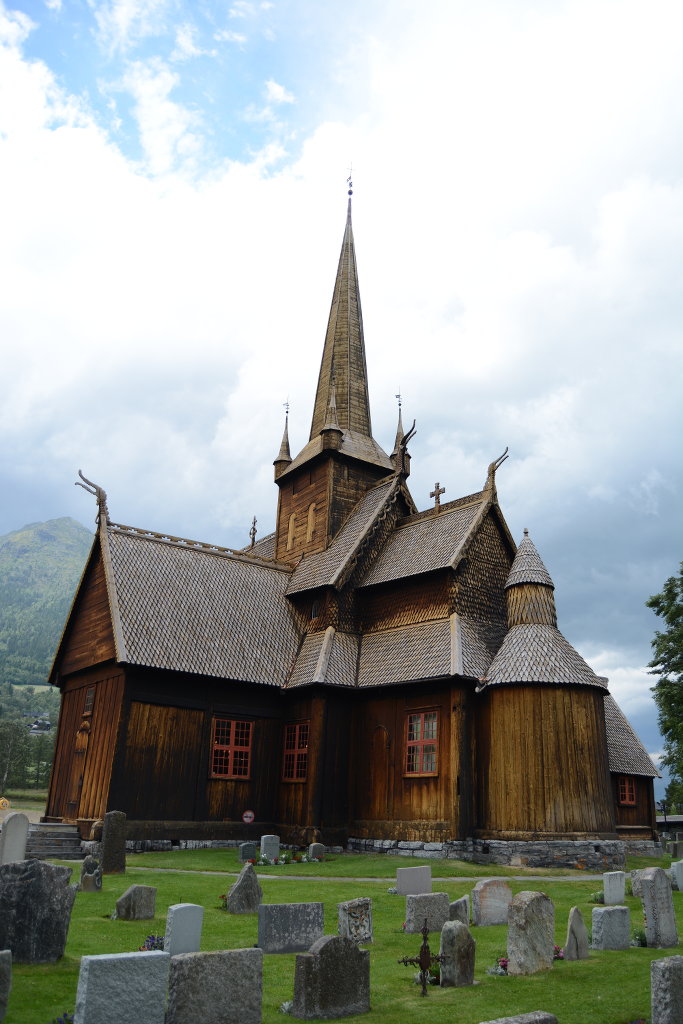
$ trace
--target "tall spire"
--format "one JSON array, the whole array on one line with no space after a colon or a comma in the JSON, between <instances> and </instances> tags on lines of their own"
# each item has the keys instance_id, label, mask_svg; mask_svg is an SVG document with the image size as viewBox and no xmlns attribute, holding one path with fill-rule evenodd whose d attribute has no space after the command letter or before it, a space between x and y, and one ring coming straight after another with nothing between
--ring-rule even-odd
<instances>
[{"instance_id":1,"label":"tall spire","mask_svg":"<svg viewBox=\"0 0 683 1024\"><path fill-rule=\"evenodd\" d=\"M326 425L334 380L336 387L336 408L339 427L371 438L371 425L362 317L351 215L351 198L349 198L346 223L328 323L318 382L310 435L312 441Z\"/></svg>"},{"instance_id":2,"label":"tall spire","mask_svg":"<svg viewBox=\"0 0 683 1024\"><path fill-rule=\"evenodd\" d=\"M285 403L286 411L285 423L282 440L279 452L274 462L275 472L275 479L277 479L292 461L290 451L288 432L288 420L289 402Z\"/></svg>"}]
</instances>

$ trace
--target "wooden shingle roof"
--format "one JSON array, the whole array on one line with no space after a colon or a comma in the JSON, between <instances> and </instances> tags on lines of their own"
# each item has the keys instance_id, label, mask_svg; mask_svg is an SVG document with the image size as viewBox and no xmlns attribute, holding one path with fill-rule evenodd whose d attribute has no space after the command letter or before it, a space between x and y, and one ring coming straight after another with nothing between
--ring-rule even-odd
<instances>
[{"instance_id":1,"label":"wooden shingle roof","mask_svg":"<svg viewBox=\"0 0 683 1024\"><path fill-rule=\"evenodd\" d=\"M126 661L132 664L276 686L282 686L299 647L302 631L295 611L284 595L290 577L286 568L259 562L256 558L148 535L111 524L107 529L111 576L110 595L114 593Z\"/></svg>"},{"instance_id":2,"label":"wooden shingle roof","mask_svg":"<svg viewBox=\"0 0 683 1024\"><path fill-rule=\"evenodd\" d=\"M305 639L287 684L288 688L315 683L322 683L332 686L352 687L356 685L356 671L360 636L337 631L331 626L326 631L309 634Z\"/></svg>"},{"instance_id":3,"label":"wooden shingle roof","mask_svg":"<svg viewBox=\"0 0 683 1024\"><path fill-rule=\"evenodd\" d=\"M537 623L514 625L508 630L500 649L494 658L486 675L487 686L526 683L587 685L604 689L607 685L603 678L599 678L554 625Z\"/></svg>"},{"instance_id":4,"label":"wooden shingle roof","mask_svg":"<svg viewBox=\"0 0 683 1024\"><path fill-rule=\"evenodd\" d=\"M651 777L662 777L612 695L608 694L605 697L605 719L607 738L609 770L614 772Z\"/></svg>"},{"instance_id":5,"label":"wooden shingle roof","mask_svg":"<svg viewBox=\"0 0 683 1024\"><path fill-rule=\"evenodd\" d=\"M525 530L523 539L517 549L515 558L505 585L506 589L517 584L541 584L555 588L553 582L535 546L528 535L529 531Z\"/></svg>"}]
</instances>

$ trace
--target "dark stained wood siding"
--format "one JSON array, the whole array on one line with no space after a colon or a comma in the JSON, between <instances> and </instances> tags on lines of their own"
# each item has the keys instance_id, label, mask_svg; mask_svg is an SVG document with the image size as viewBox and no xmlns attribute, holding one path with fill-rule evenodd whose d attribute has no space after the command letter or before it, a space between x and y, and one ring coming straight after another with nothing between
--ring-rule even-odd
<instances>
[{"instance_id":1,"label":"dark stained wood siding","mask_svg":"<svg viewBox=\"0 0 683 1024\"><path fill-rule=\"evenodd\" d=\"M115 650L110 611L101 553L98 547L82 583L72 614L62 649L58 670L62 677L89 667L115 658Z\"/></svg>"},{"instance_id":2,"label":"dark stained wood siding","mask_svg":"<svg viewBox=\"0 0 683 1024\"><path fill-rule=\"evenodd\" d=\"M445 572L415 579L410 579L367 589L359 592L360 616L361 629L369 631L447 617L449 613L449 586L451 573Z\"/></svg>"},{"instance_id":3,"label":"dark stained wood siding","mask_svg":"<svg viewBox=\"0 0 683 1024\"><path fill-rule=\"evenodd\" d=\"M626 773L613 773L611 779L617 829L620 838L648 839L652 837L657 827L653 780L649 777L629 775L635 784L636 798L636 805L623 805L619 803L619 779L621 775Z\"/></svg>"},{"instance_id":4,"label":"dark stained wood siding","mask_svg":"<svg viewBox=\"0 0 683 1024\"><path fill-rule=\"evenodd\" d=\"M331 465L331 482L330 513L328 531L328 541L334 538L364 493L377 482L388 475L388 471L379 467L343 459L334 459Z\"/></svg>"},{"instance_id":5,"label":"dark stained wood siding","mask_svg":"<svg viewBox=\"0 0 683 1024\"><path fill-rule=\"evenodd\" d=\"M458 567L455 590L451 612L485 621L497 620L505 624L507 615L504 588L513 560L513 554L493 513L489 511L468 548L464 559Z\"/></svg>"},{"instance_id":6,"label":"dark stained wood siding","mask_svg":"<svg viewBox=\"0 0 683 1024\"><path fill-rule=\"evenodd\" d=\"M124 686L124 673L114 666L82 674L67 681L64 687L56 749L58 753L54 760L46 811L47 816L75 820L79 818L99 818L105 813ZM77 754L77 735L84 719L83 714L87 692L93 686L95 691L92 712L87 718L89 729L86 749Z\"/></svg>"},{"instance_id":7,"label":"dark stained wood siding","mask_svg":"<svg viewBox=\"0 0 683 1024\"><path fill-rule=\"evenodd\" d=\"M591 687L509 686L492 688L481 696L478 710L478 824L481 834L524 838L533 834L614 834L614 816L608 771L602 694Z\"/></svg>"}]
</instances>

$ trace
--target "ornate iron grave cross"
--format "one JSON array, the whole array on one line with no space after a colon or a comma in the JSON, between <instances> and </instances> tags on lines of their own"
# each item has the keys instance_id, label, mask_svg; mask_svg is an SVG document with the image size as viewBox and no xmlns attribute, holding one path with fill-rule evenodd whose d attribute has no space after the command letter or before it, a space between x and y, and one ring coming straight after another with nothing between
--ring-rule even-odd
<instances>
[{"instance_id":1,"label":"ornate iron grave cross","mask_svg":"<svg viewBox=\"0 0 683 1024\"><path fill-rule=\"evenodd\" d=\"M435 509L438 511L440 508L440 496L445 493L446 488L440 487L438 480L435 485L435 489L430 493L430 497L433 497L435 500Z\"/></svg>"},{"instance_id":2,"label":"ornate iron grave cross","mask_svg":"<svg viewBox=\"0 0 683 1024\"><path fill-rule=\"evenodd\" d=\"M429 969L432 965L443 963L446 957L441 955L431 954L428 943L429 931L427 921L425 917L425 922L421 932L423 940L418 956L411 958L406 956L398 960L398 963L409 966L417 966L420 970L420 981L422 986L421 995L427 997L427 986L429 978Z\"/></svg>"}]
</instances>

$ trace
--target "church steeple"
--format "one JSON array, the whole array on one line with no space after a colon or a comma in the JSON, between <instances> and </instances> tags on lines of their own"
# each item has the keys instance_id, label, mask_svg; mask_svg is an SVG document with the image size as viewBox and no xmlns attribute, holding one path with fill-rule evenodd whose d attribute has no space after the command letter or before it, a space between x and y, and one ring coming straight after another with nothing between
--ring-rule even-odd
<instances>
[{"instance_id":1,"label":"church steeple","mask_svg":"<svg viewBox=\"0 0 683 1024\"><path fill-rule=\"evenodd\" d=\"M291 458L288 434L288 402L287 405L285 423L282 440L279 452L274 462L276 480L284 471L291 462Z\"/></svg>"},{"instance_id":2,"label":"church steeple","mask_svg":"<svg viewBox=\"0 0 683 1024\"><path fill-rule=\"evenodd\" d=\"M349 197L346 223L328 323L316 394L309 440L316 438L326 425L334 382L338 424L343 431L351 431L368 437L372 437L362 316L351 214L351 200Z\"/></svg>"}]
</instances>

